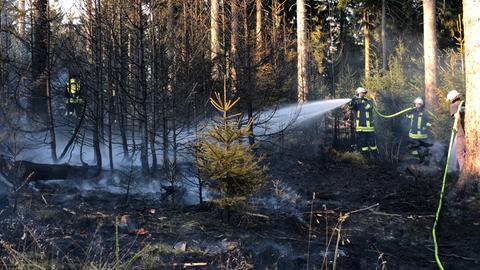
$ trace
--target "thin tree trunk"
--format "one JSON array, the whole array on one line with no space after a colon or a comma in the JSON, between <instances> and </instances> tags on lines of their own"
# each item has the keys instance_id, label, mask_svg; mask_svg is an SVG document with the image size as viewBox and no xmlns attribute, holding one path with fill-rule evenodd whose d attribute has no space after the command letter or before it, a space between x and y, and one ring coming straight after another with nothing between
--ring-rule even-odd
<instances>
[{"instance_id":1,"label":"thin tree trunk","mask_svg":"<svg viewBox=\"0 0 480 270\"><path fill-rule=\"evenodd\" d=\"M144 25L142 6L143 1L139 0L137 8L138 24L138 39L139 67L139 85L141 88L142 98L142 113L141 117L142 127L141 131L142 135L141 154L140 152L141 159L142 175L149 175L148 146L149 142L148 119L148 104L147 100L148 96L146 81L145 66Z\"/></svg>"},{"instance_id":2,"label":"thin tree trunk","mask_svg":"<svg viewBox=\"0 0 480 270\"><path fill-rule=\"evenodd\" d=\"M47 39L46 44L47 52L46 50L47 63L46 86L47 99L48 127L50 135L50 140L51 156L53 161L57 163L56 142L56 136L54 123L52 103L52 91L50 83L51 73L50 49L51 38L50 33L50 23L47 26ZM47 16L49 16L49 8L47 5Z\"/></svg>"},{"instance_id":3,"label":"thin tree trunk","mask_svg":"<svg viewBox=\"0 0 480 270\"><path fill-rule=\"evenodd\" d=\"M436 61L437 53L436 26L435 11L436 13L435 4L435 0L423 0L423 6L424 40L424 54L425 76L425 102L426 108L431 109L435 108L438 101L435 93L437 86L437 59Z\"/></svg>"},{"instance_id":4,"label":"thin tree trunk","mask_svg":"<svg viewBox=\"0 0 480 270\"><path fill-rule=\"evenodd\" d=\"M255 38L255 61L256 66L258 66L261 60L262 56L262 52L263 44L262 40L263 35L262 26L262 1L260 0L256 0L255 4L256 10L256 17Z\"/></svg>"},{"instance_id":5,"label":"thin tree trunk","mask_svg":"<svg viewBox=\"0 0 480 270\"><path fill-rule=\"evenodd\" d=\"M93 145L95 158L97 167L102 167L102 158L100 146L101 129L100 122L101 124L102 111L101 100L103 97L103 82L102 84L103 78L102 71L103 69L101 36L100 13L100 6L98 1L95 1L95 15L93 21L93 25L92 46L92 50L94 61L92 61L92 65L94 65L95 75L95 82L96 82L94 91L95 93L95 100L93 100L94 106L94 113L93 120L94 124L93 133Z\"/></svg>"},{"instance_id":6,"label":"thin tree trunk","mask_svg":"<svg viewBox=\"0 0 480 270\"><path fill-rule=\"evenodd\" d=\"M463 9L464 15L463 19L465 38L465 59L466 81L466 97L465 120L466 158L461 177L460 184L464 186L466 184L470 185L474 184L478 186L480 180L480 125L480 36L477 29L480 29L480 0L463 0Z\"/></svg>"},{"instance_id":7,"label":"thin tree trunk","mask_svg":"<svg viewBox=\"0 0 480 270\"><path fill-rule=\"evenodd\" d=\"M297 0L297 51L298 55L297 68L297 82L298 86L297 95L297 101L301 104L307 101L308 91L309 87L308 70L308 48L307 31L305 23L306 21L305 15L306 16L305 4L304 0Z\"/></svg>"},{"instance_id":8,"label":"thin tree trunk","mask_svg":"<svg viewBox=\"0 0 480 270\"><path fill-rule=\"evenodd\" d=\"M211 0L211 4L210 27L210 47L211 51L212 71L212 80L216 81L220 80L220 71L219 58L221 49L220 46L220 42L219 37L220 33L219 28L219 4L218 0Z\"/></svg>"},{"instance_id":9,"label":"thin tree trunk","mask_svg":"<svg viewBox=\"0 0 480 270\"><path fill-rule=\"evenodd\" d=\"M382 70L385 72L387 68L387 50L386 31L386 0L382 0L382 6L381 25L381 44L382 58Z\"/></svg>"},{"instance_id":10,"label":"thin tree trunk","mask_svg":"<svg viewBox=\"0 0 480 270\"><path fill-rule=\"evenodd\" d=\"M367 9L365 9L364 12L363 23L364 43L364 77L366 81L370 78L371 69L370 68L370 40L369 19L369 13Z\"/></svg>"},{"instance_id":11,"label":"thin tree trunk","mask_svg":"<svg viewBox=\"0 0 480 270\"><path fill-rule=\"evenodd\" d=\"M123 5L118 5L119 21L118 47L119 55L117 56L118 60L119 67L118 68L119 72L117 76L118 94L118 106L119 126L123 152L123 160L129 160L128 150L127 131L127 119L126 115L128 110L127 107L126 93L127 85L129 85L128 63L129 51L128 47L129 45L128 36L123 32L127 30L125 26L126 18L125 11L122 9Z\"/></svg>"},{"instance_id":12,"label":"thin tree trunk","mask_svg":"<svg viewBox=\"0 0 480 270\"><path fill-rule=\"evenodd\" d=\"M230 0L231 16L231 31L230 54L230 58L231 66L230 71L232 82L232 94L237 96L238 86L238 57L239 35L239 7L238 0Z\"/></svg>"},{"instance_id":13,"label":"thin tree trunk","mask_svg":"<svg viewBox=\"0 0 480 270\"><path fill-rule=\"evenodd\" d=\"M20 37L24 38L26 33L26 1L24 0L20 0L18 1L18 5L17 7L20 13L19 15L18 22L18 32L20 36Z\"/></svg>"},{"instance_id":14,"label":"thin tree trunk","mask_svg":"<svg viewBox=\"0 0 480 270\"><path fill-rule=\"evenodd\" d=\"M35 16L34 15L32 58L32 77L33 85L30 103L31 108L30 112L40 115L45 118L47 110L47 77L47 52L48 26L49 24L47 15L48 5L48 0L36 0L33 7Z\"/></svg>"}]
</instances>

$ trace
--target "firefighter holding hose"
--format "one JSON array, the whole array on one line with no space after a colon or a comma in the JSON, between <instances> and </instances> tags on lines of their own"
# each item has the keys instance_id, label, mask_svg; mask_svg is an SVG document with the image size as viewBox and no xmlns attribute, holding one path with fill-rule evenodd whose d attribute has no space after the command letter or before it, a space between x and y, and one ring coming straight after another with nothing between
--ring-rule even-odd
<instances>
[{"instance_id":1,"label":"firefighter holding hose","mask_svg":"<svg viewBox=\"0 0 480 270\"><path fill-rule=\"evenodd\" d=\"M354 117L355 129L357 136L357 149L360 149L362 155L368 158L369 157L376 159L378 158L378 149L376 144L373 108L374 105L372 101L366 97L367 91L364 87L358 87L356 90L356 95L352 99L350 103L350 108L352 109Z\"/></svg>"},{"instance_id":2,"label":"firefighter holding hose","mask_svg":"<svg viewBox=\"0 0 480 270\"><path fill-rule=\"evenodd\" d=\"M428 128L432 126L430 125L427 113L424 108L424 102L422 98L419 97L414 100L414 109L408 113L407 113L406 117L410 119L409 140L409 149L412 150L411 154L419 159L419 163L428 165L429 148L434 144L428 143Z\"/></svg>"}]
</instances>

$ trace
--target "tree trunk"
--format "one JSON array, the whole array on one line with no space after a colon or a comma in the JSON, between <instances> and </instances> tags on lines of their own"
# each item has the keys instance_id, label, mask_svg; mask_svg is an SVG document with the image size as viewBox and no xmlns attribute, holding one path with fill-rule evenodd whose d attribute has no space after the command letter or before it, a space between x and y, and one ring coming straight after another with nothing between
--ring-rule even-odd
<instances>
[{"instance_id":1,"label":"tree trunk","mask_svg":"<svg viewBox=\"0 0 480 270\"><path fill-rule=\"evenodd\" d=\"M102 125L101 126L103 115L103 75L102 42L102 33L100 17L101 12L101 8L99 0L95 0L95 12L93 41L93 49L94 61L91 63L94 65L95 73L95 81L96 83L94 91L95 93L95 100L93 100L95 108L94 112L94 116L93 145L96 162L96 167L102 167L102 158L100 144Z\"/></svg>"},{"instance_id":2,"label":"tree trunk","mask_svg":"<svg viewBox=\"0 0 480 270\"><path fill-rule=\"evenodd\" d=\"M255 4L256 6L256 17L255 38L255 59L256 65L257 67L260 63L262 56L262 52L263 44L262 39L263 35L262 26L262 1L260 0L256 0Z\"/></svg>"},{"instance_id":3,"label":"tree trunk","mask_svg":"<svg viewBox=\"0 0 480 270\"><path fill-rule=\"evenodd\" d=\"M212 80L217 81L221 79L220 74L220 69L219 58L221 49L219 37L220 33L219 28L219 5L218 0L211 0L211 4L210 27L210 47L211 51L212 71Z\"/></svg>"},{"instance_id":4,"label":"tree trunk","mask_svg":"<svg viewBox=\"0 0 480 270\"><path fill-rule=\"evenodd\" d=\"M26 1L24 0L19 0L17 8L18 8L20 14L19 15L18 21L17 30L21 38L24 38L26 33Z\"/></svg>"},{"instance_id":5,"label":"tree trunk","mask_svg":"<svg viewBox=\"0 0 480 270\"><path fill-rule=\"evenodd\" d=\"M371 69L370 68L370 41L369 20L369 13L367 9L365 9L364 12L363 23L364 43L364 77L366 81L370 78Z\"/></svg>"},{"instance_id":6,"label":"tree trunk","mask_svg":"<svg viewBox=\"0 0 480 270\"><path fill-rule=\"evenodd\" d=\"M464 15L463 19L465 38L465 58L466 80L466 97L465 120L466 158L461 177L459 182L460 186L475 184L476 186L480 181L480 128L480 93L480 62L480 35L477 34L480 27L480 0L463 0L463 9Z\"/></svg>"},{"instance_id":7,"label":"tree trunk","mask_svg":"<svg viewBox=\"0 0 480 270\"><path fill-rule=\"evenodd\" d=\"M230 0L231 10L231 32L230 53L230 57L231 67L230 71L232 82L232 94L236 96L238 89L238 57L239 35L239 7L238 0Z\"/></svg>"},{"instance_id":8,"label":"tree trunk","mask_svg":"<svg viewBox=\"0 0 480 270\"><path fill-rule=\"evenodd\" d=\"M148 122L148 104L147 100L148 96L145 69L145 60L144 27L144 15L142 9L143 0L139 0L137 8L138 32L138 48L139 57L138 55L139 63L139 84L141 92L142 107L141 120L141 129L142 139L141 150L140 154L142 174L147 176L149 173L148 148L149 141Z\"/></svg>"},{"instance_id":9,"label":"tree trunk","mask_svg":"<svg viewBox=\"0 0 480 270\"><path fill-rule=\"evenodd\" d=\"M426 108L431 110L436 107L437 101L435 91L437 87L437 63L436 59L437 55L436 24L435 13L436 12L435 5L435 0L423 0L423 9L424 31L424 55L425 77L425 102Z\"/></svg>"},{"instance_id":10,"label":"tree trunk","mask_svg":"<svg viewBox=\"0 0 480 270\"><path fill-rule=\"evenodd\" d=\"M381 40L382 64L382 68L383 72L385 72L387 68L387 50L386 31L386 0L382 0L382 6L381 25Z\"/></svg>"},{"instance_id":11,"label":"tree trunk","mask_svg":"<svg viewBox=\"0 0 480 270\"><path fill-rule=\"evenodd\" d=\"M306 13L304 0L297 0L297 51L298 55L297 66L297 82L298 86L297 95L297 101L301 104L307 101L307 98L309 86L308 73L308 56L307 54L308 50L307 35L306 31L307 31L305 23L306 19L305 17Z\"/></svg>"},{"instance_id":12,"label":"tree trunk","mask_svg":"<svg viewBox=\"0 0 480 270\"><path fill-rule=\"evenodd\" d=\"M44 117L46 116L47 108L47 65L47 49L48 23L49 25L47 10L48 4L48 0L36 0L34 3L34 14L33 36L32 59L32 80L33 84L30 103L31 109L31 113L40 115Z\"/></svg>"}]
</instances>

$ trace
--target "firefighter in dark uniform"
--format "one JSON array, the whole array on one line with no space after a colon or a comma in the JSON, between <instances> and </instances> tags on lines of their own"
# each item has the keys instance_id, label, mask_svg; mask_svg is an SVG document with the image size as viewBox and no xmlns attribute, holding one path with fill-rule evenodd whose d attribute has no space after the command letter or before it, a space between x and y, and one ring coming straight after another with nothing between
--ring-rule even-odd
<instances>
[{"instance_id":1,"label":"firefighter in dark uniform","mask_svg":"<svg viewBox=\"0 0 480 270\"><path fill-rule=\"evenodd\" d=\"M411 151L411 154L419 159L419 163L423 163L428 165L429 149L433 144L428 143L428 128L432 126L430 125L427 113L424 108L424 103L422 98L416 98L414 101L415 109L408 113L406 116L410 120L409 139L409 147Z\"/></svg>"},{"instance_id":2,"label":"firefighter in dark uniform","mask_svg":"<svg viewBox=\"0 0 480 270\"><path fill-rule=\"evenodd\" d=\"M72 116L77 117L80 110L79 106L82 102L82 100L80 94L80 84L76 79L75 77L70 77L67 83L66 88L65 94L66 98L66 113L64 113L68 116Z\"/></svg>"},{"instance_id":3,"label":"firefighter in dark uniform","mask_svg":"<svg viewBox=\"0 0 480 270\"><path fill-rule=\"evenodd\" d=\"M460 171L463 169L466 154L465 133L465 102L461 98L461 94L455 90L451 90L447 95L446 99L450 104L450 114L455 120L454 128L456 132L455 145L456 143L456 157L459 165Z\"/></svg>"},{"instance_id":4,"label":"firefighter in dark uniform","mask_svg":"<svg viewBox=\"0 0 480 270\"><path fill-rule=\"evenodd\" d=\"M370 99L366 98L367 90L362 87L358 87L356 91L356 96L350 101L350 106L353 111L355 122L355 129L357 136L357 147L365 157L369 157L378 158L378 151L376 143L375 134L374 120L373 109L373 103Z\"/></svg>"}]
</instances>

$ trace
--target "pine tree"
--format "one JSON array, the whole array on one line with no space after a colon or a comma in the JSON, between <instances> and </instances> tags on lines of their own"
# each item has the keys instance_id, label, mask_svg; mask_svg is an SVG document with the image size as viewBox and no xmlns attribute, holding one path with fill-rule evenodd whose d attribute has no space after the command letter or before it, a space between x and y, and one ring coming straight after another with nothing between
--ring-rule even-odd
<instances>
[{"instance_id":1,"label":"pine tree","mask_svg":"<svg viewBox=\"0 0 480 270\"><path fill-rule=\"evenodd\" d=\"M260 164L264 157L256 157L253 151L253 146L249 145L245 142L245 138L249 136L249 128L252 123L250 121L245 127L240 127L239 122L233 119L238 118L239 114L229 115L230 110L238 103L239 98L232 100L227 100L226 78L225 78L223 97L218 93L215 93L215 98L210 99L211 104L222 114L222 122L207 131L204 139L199 143L198 160L197 165L201 174L207 179L206 183L208 188L221 196L218 202L221 206L229 208L241 202L246 200L248 196L253 194L261 188L265 182L266 178L265 174L266 166Z\"/></svg>"}]
</instances>

